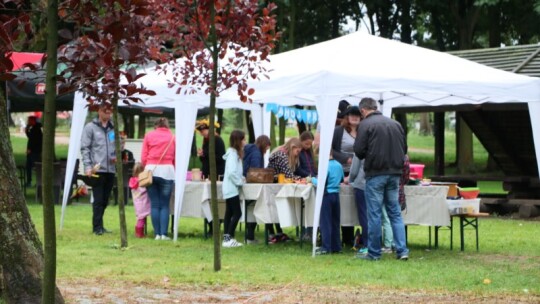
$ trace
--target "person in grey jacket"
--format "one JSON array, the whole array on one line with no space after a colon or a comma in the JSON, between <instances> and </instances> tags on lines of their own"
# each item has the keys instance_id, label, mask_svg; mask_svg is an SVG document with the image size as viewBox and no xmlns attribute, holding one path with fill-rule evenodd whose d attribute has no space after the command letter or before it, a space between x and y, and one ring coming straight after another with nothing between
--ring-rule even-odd
<instances>
[{"instance_id":1,"label":"person in grey jacket","mask_svg":"<svg viewBox=\"0 0 540 304\"><path fill-rule=\"evenodd\" d=\"M82 136L81 143L81 152L85 175L91 182L94 200L93 205L93 217L92 221L94 234L99 235L110 232L103 226L103 216L109 200L110 194L114 185L116 157L115 152L115 139L113 125L110 120L112 111L109 103L103 103L99 106L98 113L98 117L85 125Z\"/></svg>"}]
</instances>

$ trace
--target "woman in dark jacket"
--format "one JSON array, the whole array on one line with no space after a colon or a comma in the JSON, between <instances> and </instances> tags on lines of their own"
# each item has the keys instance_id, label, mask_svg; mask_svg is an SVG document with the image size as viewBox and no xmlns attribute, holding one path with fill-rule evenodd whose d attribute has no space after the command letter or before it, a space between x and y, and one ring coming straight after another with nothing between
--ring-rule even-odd
<instances>
[{"instance_id":1,"label":"woman in dark jacket","mask_svg":"<svg viewBox=\"0 0 540 304\"><path fill-rule=\"evenodd\" d=\"M254 144L249 144L244 147L243 172L244 176L247 176L247 171L251 168L264 168L264 155L270 147L271 143L269 137L265 135L260 135L256 140Z\"/></svg>"},{"instance_id":2,"label":"woman in dark jacket","mask_svg":"<svg viewBox=\"0 0 540 304\"><path fill-rule=\"evenodd\" d=\"M198 149L197 153L201 161L202 165L202 173L205 178L210 178L210 168L209 164L210 160L209 155L209 125L205 122L198 122L196 128L203 137L203 144L201 149ZM215 156L218 181L220 176L223 176L225 169L225 162L223 156L225 153L225 145L223 140L217 133L215 136Z\"/></svg>"},{"instance_id":3,"label":"woman in dark jacket","mask_svg":"<svg viewBox=\"0 0 540 304\"><path fill-rule=\"evenodd\" d=\"M270 147L271 143L269 137L265 135L260 135L256 140L254 144L249 144L244 146L243 169L243 175L246 176L249 168L264 168L264 156ZM257 223L252 223L246 222L246 231L247 233L246 238L248 244L256 244L258 240L255 240L255 230ZM254 203L254 201L246 201L246 207L250 204Z\"/></svg>"}]
</instances>

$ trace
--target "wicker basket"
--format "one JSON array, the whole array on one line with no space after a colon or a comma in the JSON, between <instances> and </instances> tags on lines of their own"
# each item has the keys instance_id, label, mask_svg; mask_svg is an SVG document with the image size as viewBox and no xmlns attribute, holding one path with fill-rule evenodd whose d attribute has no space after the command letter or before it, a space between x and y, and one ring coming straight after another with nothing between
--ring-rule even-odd
<instances>
[{"instance_id":1,"label":"wicker basket","mask_svg":"<svg viewBox=\"0 0 540 304\"><path fill-rule=\"evenodd\" d=\"M247 171L246 182L249 183L273 183L274 181L274 170L271 168L249 168L248 173Z\"/></svg>"}]
</instances>

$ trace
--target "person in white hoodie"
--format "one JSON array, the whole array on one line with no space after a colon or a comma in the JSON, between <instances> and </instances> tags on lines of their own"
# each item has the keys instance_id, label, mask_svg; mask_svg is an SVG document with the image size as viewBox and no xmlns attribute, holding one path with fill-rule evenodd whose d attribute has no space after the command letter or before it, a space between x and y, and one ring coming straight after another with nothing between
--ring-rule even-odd
<instances>
[{"instance_id":1,"label":"person in white hoodie","mask_svg":"<svg viewBox=\"0 0 540 304\"><path fill-rule=\"evenodd\" d=\"M243 167L242 163L243 153L243 148L245 144L245 133L240 130L234 130L230 136L230 144L223 158L225 161L225 169L222 187L223 198L226 200L226 208L224 220L224 233L222 246L227 248L232 247L241 247L243 244L235 240L234 236L237 225L242 215L239 193L240 192L240 188L245 182L243 174Z\"/></svg>"}]
</instances>

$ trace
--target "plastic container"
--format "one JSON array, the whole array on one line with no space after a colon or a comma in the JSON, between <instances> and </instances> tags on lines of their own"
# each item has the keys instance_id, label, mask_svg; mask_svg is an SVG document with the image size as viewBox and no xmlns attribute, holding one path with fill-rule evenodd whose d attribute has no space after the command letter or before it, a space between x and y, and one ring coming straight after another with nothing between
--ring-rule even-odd
<instances>
[{"instance_id":1,"label":"plastic container","mask_svg":"<svg viewBox=\"0 0 540 304\"><path fill-rule=\"evenodd\" d=\"M423 179L423 172L425 165L423 164L410 164L410 176L414 178L421 179Z\"/></svg>"},{"instance_id":2,"label":"plastic container","mask_svg":"<svg viewBox=\"0 0 540 304\"><path fill-rule=\"evenodd\" d=\"M479 188L475 187L471 187L467 188L459 188L459 192L460 196L464 199L474 199L478 197L480 191Z\"/></svg>"}]
</instances>

